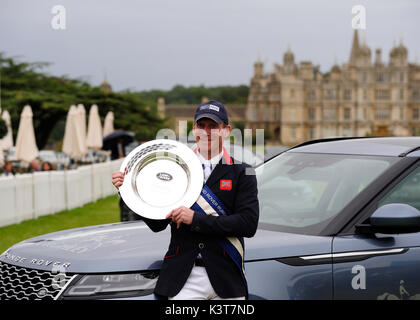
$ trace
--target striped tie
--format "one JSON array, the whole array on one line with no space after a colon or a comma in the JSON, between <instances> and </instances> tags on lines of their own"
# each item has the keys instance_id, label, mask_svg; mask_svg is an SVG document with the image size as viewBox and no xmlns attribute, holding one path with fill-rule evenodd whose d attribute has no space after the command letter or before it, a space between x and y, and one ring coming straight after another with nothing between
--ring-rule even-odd
<instances>
[{"instance_id":1,"label":"striped tie","mask_svg":"<svg viewBox=\"0 0 420 320\"><path fill-rule=\"evenodd\" d=\"M204 182L206 182L212 171L212 165L210 164L208 165L202 164L204 173Z\"/></svg>"}]
</instances>

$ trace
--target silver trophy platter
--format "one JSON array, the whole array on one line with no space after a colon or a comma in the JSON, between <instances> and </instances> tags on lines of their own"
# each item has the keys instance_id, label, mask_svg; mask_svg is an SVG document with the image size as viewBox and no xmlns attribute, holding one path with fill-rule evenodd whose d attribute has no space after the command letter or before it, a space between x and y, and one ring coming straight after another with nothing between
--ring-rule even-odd
<instances>
[{"instance_id":1,"label":"silver trophy platter","mask_svg":"<svg viewBox=\"0 0 420 320\"><path fill-rule=\"evenodd\" d=\"M134 149L124 160L119 170L125 174L123 185L119 188L120 194L127 206L134 212L144 217L152 219L165 219L166 215L172 210L181 206L190 207L196 202L202 190L204 177L201 162L193 151L185 145L177 141L165 139L160 139L147 142Z\"/></svg>"}]
</instances>

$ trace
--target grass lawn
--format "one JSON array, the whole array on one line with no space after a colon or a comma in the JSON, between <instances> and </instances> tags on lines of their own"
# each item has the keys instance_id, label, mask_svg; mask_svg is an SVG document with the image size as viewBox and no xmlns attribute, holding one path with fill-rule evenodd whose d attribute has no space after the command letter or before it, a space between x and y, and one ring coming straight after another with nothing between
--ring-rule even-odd
<instances>
[{"instance_id":1,"label":"grass lawn","mask_svg":"<svg viewBox=\"0 0 420 320\"><path fill-rule=\"evenodd\" d=\"M18 224L11 225L0 228L0 254L12 245L25 239L52 232L73 228L94 225L118 222L120 221L120 212L117 194L109 197L97 200L96 202L87 204L85 206L71 210L67 210L54 214L43 216L36 219L28 220L22 222Z\"/></svg>"}]
</instances>

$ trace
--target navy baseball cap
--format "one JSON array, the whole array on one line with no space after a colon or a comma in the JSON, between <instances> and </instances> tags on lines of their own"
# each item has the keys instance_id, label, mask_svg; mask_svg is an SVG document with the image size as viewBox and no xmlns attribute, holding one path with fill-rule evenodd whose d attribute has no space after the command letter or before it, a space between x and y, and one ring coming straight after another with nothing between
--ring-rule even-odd
<instances>
[{"instance_id":1,"label":"navy baseball cap","mask_svg":"<svg viewBox=\"0 0 420 320\"><path fill-rule=\"evenodd\" d=\"M223 123L227 125L229 122L228 115L223 103L219 102L215 100L211 100L206 102L199 105L195 113L194 118L194 123L195 123L200 119L205 118L209 118L217 123Z\"/></svg>"}]
</instances>

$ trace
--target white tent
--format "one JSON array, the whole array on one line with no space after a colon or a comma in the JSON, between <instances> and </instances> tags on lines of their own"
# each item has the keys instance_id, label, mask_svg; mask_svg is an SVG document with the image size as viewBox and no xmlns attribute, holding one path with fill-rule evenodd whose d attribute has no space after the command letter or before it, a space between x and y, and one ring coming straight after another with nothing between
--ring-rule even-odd
<instances>
[{"instance_id":1,"label":"white tent","mask_svg":"<svg viewBox=\"0 0 420 320\"><path fill-rule=\"evenodd\" d=\"M0 167L3 167L4 163L4 157L2 143L2 139L0 139ZM1 111L1 105L0 108L0 116L2 112Z\"/></svg>"},{"instance_id":2,"label":"white tent","mask_svg":"<svg viewBox=\"0 0 420 320\"><path fill-rule=\"evenodd\" d=\"M7 134L1 139L0 140L0 151L3 150L7 150L13 147L13 137L12 133L11 120L9 112L6 110L4 110L2 114L2 118L6 123L8 130Z\"/></svg>"},{"instance_id":3,"label":"white tent","mask_svg":"<svg viewBox=\"0 0 420 320\"><path fill-rule=\"evenodd\" d=\"M15 156L18 160L22 160L27 162L31 161L38 156L38 149L36 144L35 135L33 124L33 114L30 106L28 105L24 107L24 108L21 114L17 137L16 142Z\"/></svg>"},{"instance_id":4,"label":"white tent","mask_svg":"<svg viewBox=\"0 0 420 320\"><path fill-rule=\"evenodd\" d=\"M72 123L70 117L72 113L71 112L75 107L76 106L72 105L69 110L67 114L65 128L64 136L63 140L62 151L68 155L72 152L72 134L73 130L72 127Z\"/></svg>"},{"instance_id":5,"label":"white tent","mask_svg":"<svg viewBox=\"0 0 420 320\"><path fill-rule=\"evenodd\" d=\"M80 128L81 144L81 149L85 155L87 152L87 145L86 138L87 140L86 117L86 112L84 107L83 104L79 104L77 107L80 124Z\"/></svg>"},{"instance_id":6,"label":"white tent","mask_svg":"<svg viewBox=\"0 0 420 320\"><path fill-rule=\"evenodd\" d=\"M3 167L4 163L4 157L2 144L2 140L0 140L0 167ZM2 112L1 111L1 105L0 108L0 116Z\"/></svg>"},{"instance_id":7,"label":"white tent","mask_svg":"<svg viewBox=\"0 0 420 320\"><path fill-rule=\"evenodd\" d=\"M63 146L62 151L70 157L74 159L79 159L84 156L87 152L85 141L85 137L83 136L81 119L79 110L76 106L72 105L68 113L66 121L65 133L63 142Z\"/></svg>"},{"instance_id":8,"label":"white tent","mask_svg":"<svg viewBox=\"0 0 420 320\"><path fill-rule=\"evenodd\" d=\"M113 121L114 123L114 115L112 111L109 111L106 116L104 122L103 137L104 137L110 134L115 131Z\"/></svg>"},{"instance_id":9,"label":"white tent","mask_svg":"<svg viewBox=\"0 0 420 320\"><path fill-rule=\"evenodd\" d=\"M89 113L88 129L87 134L87 146L88 148L97 149L101 149L103 141L102 140L102 128L100 119L98 111L98 106L95 104L91 106Z\"/></svg>"}]
</instances>

